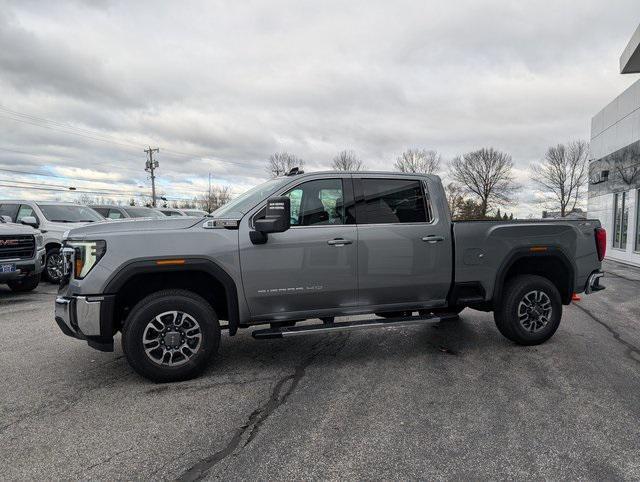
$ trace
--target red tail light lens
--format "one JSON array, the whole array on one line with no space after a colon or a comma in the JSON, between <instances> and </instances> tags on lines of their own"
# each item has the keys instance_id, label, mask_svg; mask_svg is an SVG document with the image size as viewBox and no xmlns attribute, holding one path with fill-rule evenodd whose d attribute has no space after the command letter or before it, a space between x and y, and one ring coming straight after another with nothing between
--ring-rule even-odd
<instances>
[{"instance_id":1,"label":"red tail light lens","mask_svg":"<svg viewBox=\"0 0 640 482\"><path fill-rule=\"evenodd\" d=\"M604 259L606 252L606 244L607 246L606 237L606 230L603 228L595 228L595 238L598 258L600 262Z\"/></svg>"}]
</instances>

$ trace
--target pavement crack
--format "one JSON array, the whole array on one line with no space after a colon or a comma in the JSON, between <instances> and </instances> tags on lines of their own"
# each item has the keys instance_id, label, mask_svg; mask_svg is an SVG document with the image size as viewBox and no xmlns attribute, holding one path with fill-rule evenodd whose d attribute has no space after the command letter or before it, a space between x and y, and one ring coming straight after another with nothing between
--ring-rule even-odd
<instances>
[{"instance_id":1,"label":"pavement crack","mask_svg":"<svg viewBox=\"0 0 640 482\"><path fill-rule=\"evenodd\" d=\"M585 313L596 322L606 329L612 336L617 342L621 344L627 349L625 353L628 358L635 362L640 364L640 349L631 343L625 340L621 337L620 333L607 323L603 321L588 310L582 306L574 302L573 305Z\"/></svg>"},{"instance_id":2,"label":"pavement crack","mask_svg":"<svg viewBox=\"0 0 640 482\"><path fill-rule=\"evenodd\" d=\"M640 283L640 280L626 277L621 275L620 274L608 271L605 271L606 275L616 277L625 280L629 282L638 283Z\"/></svg>"},{"instance_id":3,"label":"pavement crack","mask_svg":"<svg viewBox=\"0 0 640 482\"><path fill-rule=\"evenodd\" d=\"M326 337L312 345L309 355L299 364L295 368L293 373L282 377L275 384L267 401L251 413L245 423L236 429L231 439L224 448L197 463L182 473L176 480L181 481L194 481L202 479L210 469L233 453L241 444L244 437L248 433L246 440L242 445L241 450L251 443L259 432L262 425L277 408L285 404L306 374L306 369L323 353L331 349L332 343L325 343ZM342 340L337 349L331 355L335 354L346 344L346 340Z\"/></svg>"},{"instance_id":4,"label":"pavement crack","mask_svg":"<svg viewBox=\"0 0 640 482\"><path fill-rule=\"evenodd\" d=\"M132 450L133 448L134 447L129 447L129 448L118 451L114 453L105 459L95 463L94 464L89 466L85 469L84 473L86 473L99 466L107 463L117 456Z\"/></svg>"}]
</instances>

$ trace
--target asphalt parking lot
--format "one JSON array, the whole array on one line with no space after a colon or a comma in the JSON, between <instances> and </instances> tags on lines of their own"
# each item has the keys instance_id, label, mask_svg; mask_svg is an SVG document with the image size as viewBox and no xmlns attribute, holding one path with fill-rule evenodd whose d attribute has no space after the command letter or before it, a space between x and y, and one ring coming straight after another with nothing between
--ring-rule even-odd
<instances>
[{"instance_id":1,"label":"asphalt parking lot","mask_svg":"<svg viewBox=\"0 0 640 482\"><path fill-rule=\"evenodd\" d=\"M128 366L118 345L114 353L99 353L62 334L52 320L55 287L44 283L34 293L17 295L0 286L0 325L2 332L0 406L0 459L3 479L263 479L488 479L640 479L640 270L609 262L605 264L607 289L566 308L563 321L555 337L539 347L517 347L500 336L490 314L465 310L457 322L256 342L246 331L233 338L223 336L221 354L204 376L188 382L157 386L137 376Z\"/></svg>"}]
</instances>

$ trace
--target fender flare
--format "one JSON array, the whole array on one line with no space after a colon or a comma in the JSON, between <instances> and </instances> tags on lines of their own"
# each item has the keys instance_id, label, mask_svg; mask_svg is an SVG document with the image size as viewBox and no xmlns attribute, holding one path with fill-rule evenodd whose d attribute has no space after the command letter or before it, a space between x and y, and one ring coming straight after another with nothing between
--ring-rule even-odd
<instances>
[{"instance_id":1,"label":"fender flare","mask_svg":"<svg viewBox=\"0 0 640 482\"><path fill-rule=\"evenodd\" d=\"M204 272L212 276L224 286L228 311L229 336L235 335L239 325L239 311L237 286L232 277L221 267L215 262L207 258L173 256L169 257L164 256L132 260L111 275L107 281L104 291L105 294L117 294L124 284L135 275L149 273L157 273L199 271ZM177 258L184 261L184 263L159 265L157 261Z\"/></svg>"},{"instance_id":2,"label":"fender flare","mask_svg":"<svg viewBox=\"0 0 640 482\"><path fill-rule=\"evenodd\" d=\"M500 301L502 296L505 279L508 272L513 265L519 260L523 258L539 257L542 258L554 258L563 264L569 273L569 296L568 300L564 299L562 300L564 304L570 303L571 294L574 292L576 267L574 262L566 254L560 246L554 245L539 245L546 248L546 251L531 251L530 247L515 248L505 257L498 270L495 280L492 298L494 304Z\"/></svg>"}]
</instances>

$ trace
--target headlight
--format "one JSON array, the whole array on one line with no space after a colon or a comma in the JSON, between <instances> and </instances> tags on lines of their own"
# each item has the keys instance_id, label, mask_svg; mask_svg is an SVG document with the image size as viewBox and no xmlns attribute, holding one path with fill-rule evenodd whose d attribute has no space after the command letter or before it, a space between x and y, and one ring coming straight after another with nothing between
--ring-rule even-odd
<instances>
[{"instance_id":1,"label":"headlight","mask_svg":"<svg viewBox=\"0 0 640 482\"><path fill-rule=\"evenodd\" d=\"M38 248L42 248L44 244L43 241L43 237L41 234L37 234L35 235L36 247Z\"/></svg>"},{"instance_id":2,"label":"headlight","mask_svg":"<svg viewBox=\"0 0 640 482\"><path fill-rule=\"evenodd\" d=\"M103 257L106 252L106 242L102 240L90 241L80 241L68 240L65 245L74 249L73 262L73 276L77 279L83 279L98 262Z\"/></svg>"}]
</instances>

